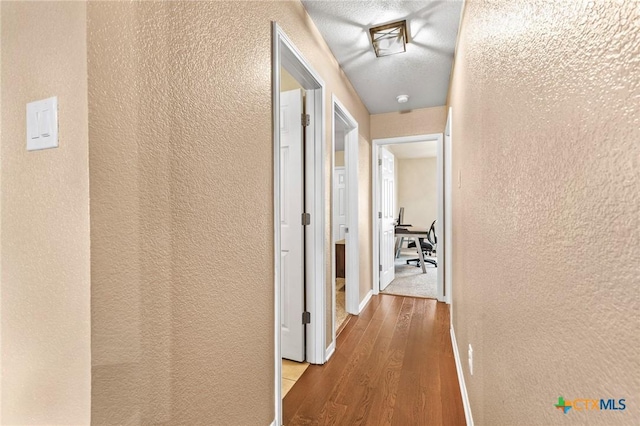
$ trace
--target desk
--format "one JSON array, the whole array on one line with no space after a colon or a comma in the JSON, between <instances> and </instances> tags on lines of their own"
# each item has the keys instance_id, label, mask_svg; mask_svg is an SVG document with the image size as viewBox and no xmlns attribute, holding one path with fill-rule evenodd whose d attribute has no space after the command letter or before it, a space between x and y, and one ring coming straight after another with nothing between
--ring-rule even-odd
<instances>
[{"instance_id":1,"label":"desk","mask_svg":"<svg viewBox=\"0 0 640 426\"><path fill-rule=\"evenodd\" d=\"M427 274L423 253L420 242L420 239L427 239L428 229L424 228L414 227L396 227L395 229L396 245L394 253L397 253L400 248L400 244L403 238L413 238L415 242L423 273Z\"/></svg>"}]
</instances>

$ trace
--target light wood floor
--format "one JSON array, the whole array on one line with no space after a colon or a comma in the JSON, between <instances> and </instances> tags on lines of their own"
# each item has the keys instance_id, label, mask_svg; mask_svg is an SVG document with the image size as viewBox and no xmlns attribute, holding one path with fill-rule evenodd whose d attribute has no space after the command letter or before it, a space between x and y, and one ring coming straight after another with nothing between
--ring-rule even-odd
<instances>
[{"instance_id":1,"label":"light wood floor","mask_svg":"<svg viewBox=\"0 0 640 426\"><path fill-rule=\"evenodd\" d=\"M358 316L353 316L337 339L337 351L324 366L310 365L284 399L283 416L284 425L399 425L403 426L450 425L465 425L465 419L450 338L448 306L435 300L387 295L373 296L366 309Z\"/></svg>"}]
</instances>

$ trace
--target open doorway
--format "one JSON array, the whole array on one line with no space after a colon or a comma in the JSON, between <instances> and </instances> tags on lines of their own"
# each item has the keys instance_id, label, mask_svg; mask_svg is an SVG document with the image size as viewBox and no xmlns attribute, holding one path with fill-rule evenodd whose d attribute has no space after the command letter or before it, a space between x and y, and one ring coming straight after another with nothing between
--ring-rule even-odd
<instances>
[{"instance_id":1,"label":"open doorway","mask_svg":"<svg viewBox=\"0 0 640 426\"><path fill-rule=\"evenodd\" d=\"M334 95L333 100L333 124L332 128L333 162L332 188L332 261L333 339L327 351L328 359L335 348L335 338L347 321L350 315L359 313L359 267L358 208L358 124Z\"/></svg>"},{"instance_id":2,"label":"open doorway","mask_svg":"<svg viewBox=\"0 0 640 426\"><path fill-rule=\"evenodd\" d=\"M395 207L392 211L394 215L393 233L395 255L393 259L393 278L390 282L383 277L381 284L381 292L387 294L432 298L437 299L438 255L436 226L438 211L437 178L437 141L425 141L405 144L394 144L383 146L383 172L384 170L384 157L392 156L393 169L394 196L391 201ZM403 234L399 230L405 230L410 231L421 230L424 234ZM419 253L417 247L421 248Z\"/></svg>"},{"instance_id":3,"label":"open doorway","mask_svg":"<svg viewBox=\"0 0 640 426\"><path fill-rule=\"evenodd\" d=\"M281 179L280 183L281 209L281 283L282 293L281 318L282 392L285 396L309 365L305 355L306 337L305 323L299 319L306 310L305 303L305 239L304 224L297 220L305 213L305 175L304 158L305 141L304 122L298 118L305 115L306 89L281 65L280 74L280 154Z\"/></svg>"},{"instance_id":4,"label":"open doorway","mask_svg":"<svg viewBox=\"0 0 640 426\"><path fill-rule=\"evenodd\" d=\"M373 170L374 228L373 232L374 248L374 292L429 298L444 301L444 270L446 263L443 232L444 212L443 138L441 134L374 140L372 148L374 165Z\"/></svg>"},{"instance_id":5,"label":"open doorway","mask_svg":"<svg viewBox=\"0 0 640 426\"><path fill-rule=\"evenodd\" d=\"M326 203L324 193L325 142L324 137L324 84L277 24L272 25L272 95L274 163L274 257L275 275L274 286L275 400L276 424L282 424L282 396L290 387L283 374L295 374L297 379L310 363L320 364L325 362L326 321L326 257L324 248ZM283 369L283 362L293 364L294 369Z\"/></svg>"}]
</instances>

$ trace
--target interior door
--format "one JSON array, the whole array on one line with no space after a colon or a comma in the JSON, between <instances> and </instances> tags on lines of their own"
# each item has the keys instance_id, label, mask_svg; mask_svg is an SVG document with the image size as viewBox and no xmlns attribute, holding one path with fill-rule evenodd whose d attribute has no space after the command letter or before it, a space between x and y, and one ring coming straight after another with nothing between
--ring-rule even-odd
<instances>
[{"instance_id":1,"label":"interior door","mask_svg":"<svg viewBox=\"0 0 640 426\"><path fill-rule=\"evenodd\" d=\"M302 322L304 307L304 232L301 218L304 206L303 153L303 130L301 119L303 98L300 89L280 93L280 116L281 168L280 172L281 210L281 350L283 358L301 362L305 359L304 326Z\"/></svg>"},{"instance_id":2,"label":"interior door","mask_svg":"<svg viewBox=\"0 0 640 426\"><path fill-rule=\"evenodd\" d=\"M395 274L395 223L394 188L394 171L395 163L393 154L383 147L381 150L381 157L382 161L381 168L381 210L382 214L380 230L380 263L382 267L380 275L380 289L383 290L393 281Z\"/></svg>"},{"instance_id":3,"label":"interior door","mask_svg":"<svg viewBox=\"0 0 640 426\"><path fill-rule=\"evenodd\" d=\"M347 225L347 204L346 187L346 172L345 167L336 167L334 171L334 227L334 235L335 241L339 241L345 239L345 232Z\"/></svg>"}]
</instances>

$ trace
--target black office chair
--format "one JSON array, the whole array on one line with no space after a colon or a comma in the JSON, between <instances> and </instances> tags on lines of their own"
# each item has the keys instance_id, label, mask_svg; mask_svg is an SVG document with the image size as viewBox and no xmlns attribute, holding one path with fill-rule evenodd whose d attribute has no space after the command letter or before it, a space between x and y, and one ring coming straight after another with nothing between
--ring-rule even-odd
<instances>
[{"instance_id":1,"label":"black office chair","mask_svg":"<svg viewBox=\"0 0 640 426\"><path fill-rule=\"evenodd\" d=\"M435 230L436 221L434 220L431 225L430 229L427 233L427 242L423 238L419 238L420 245L423 253L424 261L433 265L437 268L437 260L429 257L433 256L436 252L437 240L437 236ZM416 262L416 266L419 267L421 266L419 258L406 260L406 264L408 265L412 262ZM410 248L415 248L416 246L415 242L411 241L408 246Z\"/></svg>"}]
</instances>

